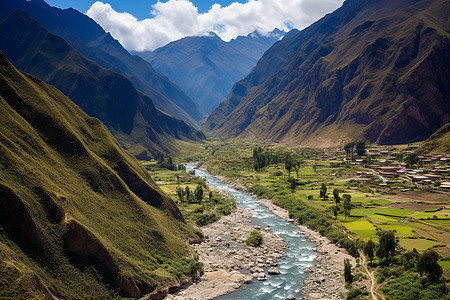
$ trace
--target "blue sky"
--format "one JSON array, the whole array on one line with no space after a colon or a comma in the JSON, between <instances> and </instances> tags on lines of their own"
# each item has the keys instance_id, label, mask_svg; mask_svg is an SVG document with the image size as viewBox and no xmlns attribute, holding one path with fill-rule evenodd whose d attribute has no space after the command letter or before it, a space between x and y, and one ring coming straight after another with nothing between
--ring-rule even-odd
<instances>
[{"instance_id":1,"label":"blue sky","mask_svg":"<svg viewBox=\"0 0 450 300\"><path fill-rule=\"evenodd\" d=\"M156 0L133 0L129 1L119 0L102 0L102 2L107 3L111 5L113 9L119 12L127 12L133 15L137 18L141 20L150 17L151 6L157 2ZM66 8L71 7L85 13L96 0L44 0L49 4L56 7L62 8ZM243 3L247 1L241 0L191 0L192 3L198 8L200 13L207 12L214 3L218 3L222 6L227 6L234 2L238 2ZM164 0L160 2L165 2L168 0Z\"/></svg>"},{"instance_id":2,"label":"blue sky","mask_svg":"<svg viewBox=\"0 0 450 300\"><path fill-rule=\"evenodd\" d=\"M198 36L214 32L223 40L228 41L241 35L246 35L255 31L265 35L276 28L287 31L296 28L301 30L342 5L344 0L163 0L159 2L155 0L104 0L100 1L92 0L46 0L50 5L61 8L71 7L85 13L100 25L124 46L127 50L142 51L151 51L172 41L188 36Z\"/></svg>"}]
</instances>

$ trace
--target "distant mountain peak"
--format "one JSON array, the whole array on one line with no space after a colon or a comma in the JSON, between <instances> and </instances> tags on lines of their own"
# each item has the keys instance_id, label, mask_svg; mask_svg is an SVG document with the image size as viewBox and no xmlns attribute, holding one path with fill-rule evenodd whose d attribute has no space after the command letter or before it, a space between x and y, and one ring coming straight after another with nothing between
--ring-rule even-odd
<instances>
[{"instance_id":1,"label":"distant mountain peak","mask_svg":"<svg viewBox=\"0 0 450 300\"><path fill-rule=\"evenodd\" d=\"M256 31L245 36L240 36L228 42L223 41L215 32L209 32L201 35L186 37L168 44L151 52L137 53L152 64L154 68L172 79L207 113L211 112L219 103L225 99L235 82L246 76L255 65L257 61L271 45L279 40L284 35L283 31L276 29L271 32L262 34Z\"/></svg>"}]
</instances>

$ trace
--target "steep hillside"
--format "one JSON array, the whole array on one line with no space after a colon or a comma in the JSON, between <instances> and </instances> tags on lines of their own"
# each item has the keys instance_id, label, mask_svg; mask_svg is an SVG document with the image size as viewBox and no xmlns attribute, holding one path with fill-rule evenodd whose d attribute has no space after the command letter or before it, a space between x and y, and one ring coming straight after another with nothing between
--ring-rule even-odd
<instances>
[{"instance_id":1,"label":"steep hillside","mask_svg":"<svg viewBox=\"0 0 450 300\"><path fill-rule=\"evenodd\" d=\"M94 61L104 68L113 70L126 76L138 90L149 96L154 102L156 107L178 118L189 122L194 125L198 125L198 121L204 118L197 106L176 84L152 68L149 63L140 57L129 54L110 34L105 32L98 24L87 16L73 9L67 9L63 10L50 6L42 0L2 0L0 4L0 19L5 17L15 10L22 9L46 28L53 33L64 38L71 45L85 56Z\"/></svg>"},{"instance_id":2,"label":"steep hillside","mask_svg":"<svg viewBox=\"0 0 450 300\"><path fill-rule=\"evenodd\" d=\"M429 153L450 154L450 122L442 127L432 135L419 147L418 152L423 153Z\"/></svg>"},{"instance_id":3,"label":"steep hillside","mask_svg":"<svg viewBox=\"0 0 450 300\"><path fill-rule=\"evenodd\" d=\"M241 36L228 42L224 41L213 32L208 36L187 37L170 43L152 52L137 53L150 62L155 69L171 78L176 83L208 114L222 102L227 96L235 82L244 78L251 70L266 50L282 37L286 33L276 30L264 36L255 32L246 36Z\"/></svg>"},{"instance_id":4,"label":"steep hillside","mask_svg":"<svg viewBox=\"0 0 450 300\"><path fill-rule=\"evenodd\" d=\"M84 110L88 115L99 118L117 138L122 145L136 155L144 152L150 155L156 152L167 152L174 151L175 139L192 140L200 140L204 135L182 121L178 120L156 109L149 98L136 90L127 78L110 70L104 69L75 50L63 39L49 32L33 19L24 11L16 11L0 22L0 48L16 67L26 72L30 73L55 86L62 91Z\"/></svg>"},{"instance_id":5,"label":"steep hillside","mask_svg":"<svg viewBox=\"0 0 450 300\"><path fill-rule=\"evenodd\" d=\"M326 146L340 145L351 140L365 140L382 144L395 144L425 140L440 127L450 121L450 24L448 20L450 1L412 0L391 1L359 0L349 0L344 2L343 6L295 35L289 35L266 52L251 73L243 80L236 83L226 101L211 114L203 128L207 133L217 136L229 136L307 146Z\"/></svg>"},{"instance_id":6,"label":"steep hillside","mask_svg":"<svg viewBox=\"0 0 450 300\"><path fill-rule=\"evenodd\" d=\"M145 294L155 293L196 270L196 262L190 249L185 241L191 234L180 212L172 200L157 187L143 167L131 156L123 150L99 120L88 116L57 89L15 69L0 51L0 162L0 299L52 299L52 294L59 299L85 299L93 297L100 299L109 299L120 296L137 298Z\"/></svg>"}]
</instances>

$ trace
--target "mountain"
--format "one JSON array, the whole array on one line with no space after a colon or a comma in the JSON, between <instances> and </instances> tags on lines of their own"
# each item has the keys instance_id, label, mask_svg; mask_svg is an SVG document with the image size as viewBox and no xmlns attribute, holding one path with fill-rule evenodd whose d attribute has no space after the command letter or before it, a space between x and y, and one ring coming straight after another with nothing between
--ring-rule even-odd
<instances>
[{"instance_id":1,"label":"mountain","mask_svg":"<svg viewBox=\"0 0 450 300\"><path fill-rule=\"evenodd\" d=\"M443 126L432 135L419 147L418 152L421 153L429 153L450 154L450 123Z\"/></svg>"},{"instance_id":2,"label":"mountain","mask_svg":"<svg viewBox=\"0 0 450 300\"><path fill-rule=\"evenodd\" d=\"M141 158L147 158L154 155L158 152L172 152L176 146L176 140L199 140L204 138L203 134L184 122L162 112L155 107L149 97L137 91L126 77L110 70L104 69L75 50L62 38L51 33L28 15L25 11L16 11L0 22L0 48L16 67L39 78L61 90L85 111L89 115L100 119L108 128L125 148L129 149L135 155L141 154Z\"/></svg>"},{"instance_id":3,"label":"mountain","mask_svg":"<svg viewBox=\"0 0 450 300\"><path fill-rule=\"evenodd\" d=\"M265 51L286 33L277 29L264 36L255 32L245 36L240 36L228 42L224 41L213 32L206 36L199 36L187 37L170 43L152 52L142 52L138 54L151 63L153 67L173 80L208 114L225 99L235 82L244 78L256 64Z\"/></svg>"},{"instance_id":4,"label":"mountain","mask_svg":"<svg viewBox=\"0 0 450 300\"><path fill-rule=\"evenodd\" d=\"M178 285L179 281L195 271L197 265L193 250L187 245L186 240L195 237L174 202L157 187L148 173L136 159L122 149L103 124L97 119L88 116L61 92L30 75L18 71L0 51L0 168L0 299L88 299L94 296L98 299L112 299L120 296L138 298L145 294L164 295L169 285Z\"/></svg>"},{"instance_id":5,"label":"mountain","mask_svg":"<svg viewBox=\"0 0 450 300\"><path fill-rule=\"evenodd\" d=\"M403 0L395 1L381 0L346 0L343 6L300 32L287 36L268 50L248 76L235 84L227 99L210 115L203 127L205 133L215 136L244 138L263 141L274 141L294 145L324 147L340 145L350 141L363 140L381 144L397 144L425 140L440 127L450 121L450 25L448 21L449 1L439 0Z\"/></svg>"},{"instance_id":6,"label":"mountain","mask_svg":"<svg viewBox=\"0 0 450 300\"><path fill-rule=\"evenodd\" d=\"M0 19L5 17L15 10L20 9L25 10L28 14L51 32L63 38L77 50L87 57L106 69L110 69L127 77L137 89L150 97L157 108L180 119L190 122L193 126L197 126L204 116L195 103L173 82L152 68L150 64L138 56L132 55L122 47L120 43L107 33L94 21L87 16L73 9L60 9L50 6L42 0L1 0L0 5Z\"/></svg>"}]
</instances>

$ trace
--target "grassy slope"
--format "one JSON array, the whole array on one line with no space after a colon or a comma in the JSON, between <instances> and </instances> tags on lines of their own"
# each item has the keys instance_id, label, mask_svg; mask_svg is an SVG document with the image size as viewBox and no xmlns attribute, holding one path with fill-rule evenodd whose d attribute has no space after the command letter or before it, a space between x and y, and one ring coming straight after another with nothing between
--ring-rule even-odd
<instances>
[{"instance_id":1,"label":"grassy slope","mask_svg":"<svg viewBox=\"0 0 450 300\"><path fill-rule=\"evenodd\" d=\"M39 78L56 87L67 95L89 115L100 119L108 128L122 145L135 155L145 151L153 154L157 152L171 152L176 151L176 139L197 140L202 138L202 134L186 123L162 112L156 108L150 98L136 90L132 83L125 77L115 72L101 67L70 46L65 40L51 33L23 11L16 11L0 22L0 48L16 67Z\"/></svg>"},{"instance_id":2,"label":"grassy slope","mask_svg":"<svg viewBox=\"0 0 450 300\"><path fill-rule=\"evenodd\" d=\"M437 131L428 139L421 145L418 151L422 153L446 153L450 154L450 122L442 127Z\"/></svg>"},{"instance_id":3,"label":"grassy slope","mask_svg":"<svg viewBox=\"0 0 450 300\"><path fill-rule=\"evenodd\" d=\"M96 119L89 117L59 91L35 78L19 72L0 53L0 171L0 272L0 298L16 293L15 298L48 298L50 289L70 298L85 298L95 295L102 299L118 296L117 290L125 296L131 291L123 282L132 282L139 287L138 293L150 292L161 287L164 283L192 270L193 255L184 241L190 231L183 222L183 218L171 199L163 194L140 164L122 149L103 125ZM96 240L109 254L113 262L109 264L94 255L81 259L67 251L61 237L62 229L76 222L82 226L91 240Z\"/></svg>"}]
</instances>

